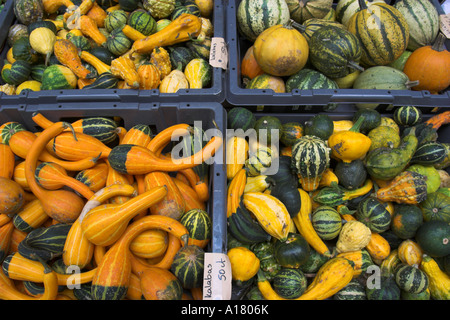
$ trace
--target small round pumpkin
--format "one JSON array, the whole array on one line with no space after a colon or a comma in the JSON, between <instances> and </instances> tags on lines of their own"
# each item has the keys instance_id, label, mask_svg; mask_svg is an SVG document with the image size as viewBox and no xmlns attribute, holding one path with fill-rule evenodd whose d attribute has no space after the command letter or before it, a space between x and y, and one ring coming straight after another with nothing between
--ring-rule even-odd
<instances>
[{"instance_id":1,"label":"small round pumpkin","mask_svg":"<svg viewBox=\"0 0 450 320\"><path fill-rule=\"evenodd\" d=\"M154 65L150 63L147 63L140 65L137 71L139 76L139 79L140 89L146 90L157 89L159 86L161 82L161 77L159 69Z\"/></svg>"},{"instance_id":2,"label":"small round pumpkin","mask_svg":"<svg viewBox=\"0 0 450 320\"><path fill-rule=\"evenodd\" d=\"M426 273L418 268L408 265L404 265L399 267L395 275L395 280L400 289L407 292L417 294L427 290L429 283L429 279Z\"/></svg>"},{"instance_id":3,"label":"small round pumpkin","mask_svg":"<svg viewBox=\"0 0 450 320\"><path fill-rule=\"evenodd\" d=\"M286 240L283 241L279 240L275 242L273 250L274 250L274 255L279 264L283 267L292 268L298 268L302 265L307 262L310 254L310 247L307 241L300 234L296 233L290 232Z\"/></svg>"},{"instance_id":4,"label":"small round pumpkin","mask_svg":"<svg viewBox=\"0 0 450 320\"><path fill-rule=\"evenodd\" d=\"M145 231L136 236L130 244L130 251L137 256L143 258L154 258L163 255L168 246L168 239L167 232L157 229Z\"/></svg>"},{"instance_id":5,"label":"small round pumpkin","mask_svg":"<svg viewBox=\"0 0 450 320\"><path fill-rule=\"evenodd\" d=\"M264 72L258 64L255 58L253 53L254 51L254 47L252 46L247 49L247 50L241 62L241 76L243 77L243 81L245 85L251 80L257 76L263 74Z\"/></svg>"},{"instance_id":6,"label":"small round pumpkin","mask_svg":"<svg viewBox=\"0 0 450 320\"><path fill-rule=\"evenodd\" d=\"M170 270L178 279L184 289L190 289L200 287L203 281L204 263L204 250L196 245L187 245L179 249L173 260Z\"/></svg>"},{"instance_id":7,"label":"small round pumpkin","mask_svg":"<svg viewBox=\"0 0 450 320\"><path fill-rule=\"evenodd\" d=\"M435 94L447 88L450 84L450 62L450 52L446 50L444 42L446 37L439 33L433 46L426 46L416 49L410 56L406 62L403 71L411 81L419 81L418 85L411 88L414 90L428 90L430 93Z\"/></svg>"},{"instance_id":8,"label":"small round pumpkin","mask_svg":"<svg viewBox=\"0 0 450 320\"><path fill-rule=\"evenodd\" d=\"M443 193L438 191L428 194L426 199L419 205L421 210L423 214L423 217L425 221L435 220L439 220L450 223L450 197Z\"/></svg>"},{"instance_id":9,"label":"small round pumpkin","mask_svg":"<svg viewBox=\"0 0 450 320\"><path fill-rule=\"evenodd\" d=\"M294 74L301 70L305 65L308 59L309 51L309 46L305 38L300 32L293 28L291 24L276 25L269 28L262 32L257 38L254 43L254 55L258 64L264 72L276 76L289 76Z\"/></svg>"},{"instance_id":10,"label":"small round pumpkin","mask_svg":"<svg viewBox=\"0 0 450 320\"><path fill-rule=\"evenodd\" d=\"M367 135L372 141L371 145L369 149L369 152L375 149L382 147L396 148L400 145L401 139L399 134L394 128L387 126L379 126L369 131Z\"/></svg>"},{"instance_id":11,"label":"small round pumpkin","mask_svg":"<svg viewBox=\"0 0 450 320\"><path fill-rule=\"evenodd\" d=\"M244 247L234 247L227 252L228 258L229 258L232 271L232 279L239 281L245 281L249 280L256 275L260 267L260 261L252 251Z\"/></svg>"}]
</instances>

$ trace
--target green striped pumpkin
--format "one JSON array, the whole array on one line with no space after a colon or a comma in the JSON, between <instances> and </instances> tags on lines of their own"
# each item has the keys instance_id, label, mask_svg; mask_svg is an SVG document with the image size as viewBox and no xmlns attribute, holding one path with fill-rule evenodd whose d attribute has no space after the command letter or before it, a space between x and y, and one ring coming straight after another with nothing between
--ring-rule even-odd
<instances>
[{"instance_id":1,"label":"green striped pumpkin","mask_svg":"<svg viewBox=\"0 0 450 320\"><path fill-rule=\"evenodd\" d=\"M323 18L329 13L332 8L333 0L286 0L289 10L291 18L295 21L299 23L303 23L303 22L313 18Z\"/></svg>"},{"instance_id":2,"label":"green striped pumpkin","mask_svg":"<svg viewBox=\"0 0 450 320\"><path fill-rule=\"evenodd\" d=\"M169 51L170 61L171 59L171 65L175 67L180 65L182 66L177 68L183 72L186 66L191 60L195 58L194 54L193 53L190 49L185 46L177 46L175 47L168 47Z\"/></svg>"},{"instance_id":3,"label":"green striped pumpkin","mask_svg":"<svg viewBox=\"0 0 450 320\"><path fill-rule=\"evenodd\" d=\"M180 219L180 223L184 225L188 229L190 238L198 240L203 240L210 239L212 234L212 223L211 219L209 215L206 211L199 209L193 209L184 213Z\"/></svg>"},{"instance_id":4,"label":"green striped pumpkin","mask_svg":"<svg viewBox=\"0 0 450 320\"><path fill-rule=\"evenodd\" d=\"M148 36L156 32L156 22L154 18L146 11L141 9L140 9L133 11L128 17L127 24L141 33L146 36Z\"/></svg>"},{"instance_id":5,"label":"green striped pumpkin","mask_svg":"<svg viewBox=\"0 0 450 320\"><path fill-rule=\"evenodd\" d=\"M109 13L108 14L104 21L106 30L111 33L114 29L122 29L124 25L128 24L127 23L128 15L124 10L120 9L119 10L115 10Z\"/></svg>"},{"instance_id":6,"label":"green striped pumpkin","mask_svg":"<svg viewBox=\"0 0 450 320\"><path fill-rule=\"evenodd\" d=\"M422 120L422 113L420 109L414 106L401 106L396 109L393 116L394 121L399 125L406 126L412 126L418 123Z\"/></svg>"},{"instance_id":7,"label":"green striped pumpkin","mask_svg":"<svg viewBox=\"0 0 450 320\"><path fill-rule=\"evenodd\" d=\"M256 122L256 118L254 114L249 109L241 107L234 107L227 112L227 128L236 130L241 128L244 132L249 129L253 128Z\"/></svg>"},{"instance_id":8,"label":"green striped pumpkin","mask_svg":"<svg viewBox=\"0 0 450 320\"><path fill-rule=\"evenodd\" d=\"M309 42L312 36L316 31L325 26L332 26L346 30L346 27L342 24L336 21L321 19L315 18L314 18L306 20L303 24L300 25L295 23L293 23L293 27L300 31L307 41Z\"/></svg>"},{"instance_id":9,"label":"green striped pumpkin","mask_svg":"<svg viewBox=\"0 0 450 320\"><path fill-rule=\"evenodd\" d=\"M311 214L311 221L314 229L322 240L332 240L338 236L342 227L342 223L340 214L332 207L328 206L320 206Z\"/></svg>"},{"instance_id":10,"label":"green striped pumpkin","mask_svg":"<svg viewBox=\"0 0 450 320\"><path fill-rule=\"evenodd\" d=\"M329 167L330 161L330 150L322 139L314 136L304 136L297 140L297 142L292 147L291 168L299 175L299 179L305 191L312 191L317 189L321 177L324 171Z\"/></svg>"},{"instance_id":11,"label":"green striped pumpkin","mask_svg":"<svg viewBox=\"0 0 450 320\"><path fill-rule=\"evenodd\" d=\"M286 91L286 86L283 78L274 76L265 73L257 76L247 83L246 88L247 89L270 89L274 91L276 93L285 93Z\"/></svg>"},{"instance_id":12,"label":"green striped pumpkin","mask_svg":"<svg viewBox=\"0 0 450 320\"><path fill-rule=\"evenodd\" d=\"M68 39L77 47L78 50L83 51L90 51L92 47L91 44L91 42L85 36L79 35L81 36L72 36Z\"/></svg>"},{"instance_id":13,"label":"green striped pumpkin","mask_svg":"<svg viewBox=\"0 0 450 320\"><path fill-rule=\"evenodd\" d=\"M341 78L346 76L356 70L363 71L362 67L359 66L359 62L361 58L361 47L358 40L354 34L342 28L331 26L324 26L315 32L310 39L309 44L310 61L315 68L329 78Z\"/></svg>"},{"instance_id":14,"label":"green striped pumpkin","mask_svg":"<svg viewBox=\"0 0 450 320\"><path fill-rule=\"evenodd\" d=\"M429 280L427 274L425 273L417 267L412 266L408 265L403 265L397 269L395 276L395 280L400 289L409 293L413 293L417 294L422 292L427 289L429 284Z\"/></svg>"},{"instance_id":15,"label":"green striped pumpkin","mask_svg":"<svg viewBox=\"0 0 450 320\"><path fill-rule=\"evenodd\" d=\"M191 13L190 9L183 5L182 6L178 6L172 11L171 15L171 19L172 21L176 19L183 14L191 14Z\"/></svg>"},{"instance_id":16,"label":"green striped pumpkin","mask_svg":"<svg viewBox=\"0 0 450 320\"><path fill-rule=\"evenodd\" d=\"M286 299L293 299L297 298L302 295L305 291L307 286L307 279L301 270L293 268L287 268L283 267L275 276L273 280L273 287L276 292L282 297Z\"/></svg>"},{"instance_id":17,"label":"green striped pumpkin","mask_svg":"<svg viewBox=\"0 0 450 320\"><path fill-rule=\"evenodd\" d=\"M416 150L412 158L411 159L410 163L425 165L432 165L436 163L440 163L448 155L447 150L444 144L437 141L429 141L420 145Z\"/></svg>"},{"instance_id":18,"label":"green striped pumpkin","mask_svg":"<svg viewBox=\"0 0 450 320\"><path fill-rule=\"evenodd\" d=\"M286 81L286 92L291 92L296 89L299 90L325 89L338 89L336 82L326 76L322 73L316 70L306 68L301 70L297 73L289 77Z\"/></svg>"},{"instance_id":19,"label":"green striped pumpkin","mask_svg":"<svg viewBox=\"0 0 450 320\"><path fill-rule=\"evenodd\" d=\"M395 2L394 7L403 15L409 26L409 40L407 48L408 50L413 51L423 46L432 45L439 31L439 15L432 1L412 0L400 0Z\"/></svg>"},{"instance_id":20,"label":"green striped pumpkin","mask_svg":"<svg viewBox=\"0 0 450 320\"><path fill-rule=\"evenodd\" d=\"M116 56L120 56L125 53L131 48L132 42L122 31L121 29L115 29L108 35L106 45L109 51Z\"/></svg>"},{"instance_id":21,"label":"green striped pumpkin","mask_svg":"<svg viewBox=\"0 0 450 320\"><path fill-rule=\"evenodd\" d=\"M272 150L267 147L259 147L254 154L250 155L248 159L245 162L244 166L247 171L248 176L257 176L264 173L267 169L271 167L272 161Z\"/></svg>"},{"instance_id":22,"label":"green striped pumpkin","mask_svg":"<svg viewBox=\"0 0 450 320\"><path fill-rule=\"evenodd\" d=\"M360 7L358 1L359 0L339 0L336 6L336 20L341 23L345 26L347 26L350 19L356 12L360 11ZM366 4L369 5L375 3L385 3L385 1L383 0L365 0Z\"/></svg>"},{"instance_id":23,"label":"green striped pumpkin","mask_svg":"<svg viewBox=\"0 0 450 320\"><path fill-rule=\"evenodd\" d=\"M60 65L52 65L47 67L44 72L42 77L42 81L41 90L50 90L71 89L75 89L77 84L77 78L73 72L68 68L64 66Z\"/></svg>"},{"instance_id":24,"label":"green striped pumpkin","mask_svg":"<svg viewBox=\"0 0 450 320\"><path fill-rule=\"evenodd\" d=\"M399 11L392 6L381 3L377 3L367 6L363 0L359 0L361 10L352 16L347 26L349 31L357 36L361 44L362 52L361 62L366 66L377 66L386 65L396 60L407 48L409 37L409 27L405 19Z\"/></svg>"},{"instance_id":25,"label":"green striped pumpkin","mask_svg":"<svg viewBox=\"0 0 450 320\"><path fill-rule=\"evenodd\" d=\"M304 125L298 122L290 122L282 125L281 133L280 136L280 140L284 145L288 146L292 146L296 141L298 139L302 136L304 132Z\"/></svg>"},{"instance_id":26,"label":"green striped pumpkin","mask_svg":"<svg viewBox=\"0 0 450 320\"><path fill-rule=\"evenodd\" d=\"M201 287L203 282L204 260L204 250L196 245L188 245L179 249L173 260L170 270L178 279L181 283L184 289L189 289Z\"/></svg>"},{"instance_id":27,"label":"green striped pumpkin","mask_svg":"<svg viewBox=\"0 0 450 320\"><path fill-rule=\"evenodd\" d=\"M32 65L30 75L32 79L37 81L40 82L42 81L42 76L46 68L47 67L43 64L35 64L37 65Z\"/></svg>"},{"instance_id":28,"label":"green striped pumpkin","mask_svg":"<svg viewBox=\"0 0 450 320\"><path fill-rule=\"evenodd\" d=\"M237 24L239 33L253 43L261 32L262 33L266 29L272 26L280 24L284 24L288 22L290 18L290 15L288 6L284 0L242 0L239 5L236 13L237 17Z\"/></svg>"},{"instance_id":29,"label":"green striped pumpkin","mask_svg":"<svg viewBox=\"0 0 450 320\"><path fill-rule=\"evenodd\" d=\"M426 199L419 205L423 215L424 221L438 220L450 223L450 197L439 191L428 194Z\"/></svg>"},{"instance_id":30,"label":"green striped pumpkin","mask_svg":"<svg viewBox=\"0 0 450 320\"><path fill-rule=\"evenodd\" d=\"M379 285L372 284L366 286L366 295L369 300L400 300L401 291L396 282L394 277L390 275L386 276L382 275L379 282Z\"/></svg>"},{"instance_id":31,"label":"green striped pumpkin","mask_svg":"<svg viewBox=\"0 0 450 320\"><path fill-rule=\"evenodd\" d=\"M17 40L13 45L12 50L13 58L16 60L23 60L30 63L34 63L37 59L38 55L35 50L31 47L30 41L28 36L26 37L22 37Z\"/></svg>"},{"instance_id":32,"label":"green striped pumpkin","mask_svg":"<svg viewBox=\"0 0 450 320\"><path fill-rule=\"evenodd\" d=\"M183 5L189 10L190 14L192 14L199 17L201 16L199 7L198 6L195 1L191 0L185 0Z\"/></svg>"},{"instance_id":33,"label":"green striped pumpkin","mask_svg":"<svg viewBox=\"0 0 450 320\"><path fill-rule=\"evenodd\" d=\"M364 224L373 232L379 233L385 231L389 228L391 220L391 216L389 212L385 206L378 200L374 198L369 197L361 201L358 206L355 216L356 219Z\"/></svg>"},{"instance_id":34,"label":"green striped pumpkin","mask_svg":"<svg viewBox=\"0 0 450 320\"><path fill-rule=\"evenodd\" d=\"M336 293L333 297L334 300L367 300L367 298L365 290L365 286L356 280L351 280L346 286Z\"/></svg>"},{"instance_id":35,"label":"green striped pumpkin","mask_svg":"<svg viewBox=\"0 0 450 320\"><path fill-rule=\"evenodd\" d=\"M114 76L109 72L104 72L97 77L93 83L83 87L83 91L85 89L109 89L116 88L118 84L119 80L118 78Z\"/></svg>"},{"instance_id":36,"label":"green striped pumpkin","mask_svg":"<svg viewBox=\"0 0 450 320\"><path fill-rule=\"evenodd\" d=\"M0 143L4 144L9 145L9 141L11 137L11 136L20 131L24 131L27 129L20 123L15 121L11 121L5 123L0 126Z\"/></svg>"},{"instance_id":37,"label":"green striped pumpkin","mask_svg":"<svg viewBox=\"0 0 450 320\"><path fill-rule=\"evenodd\" d=\"M118 0L118 2L120 6L120 8L128 12L130 12L137 9L139 4L142 1L138 0Z\"/></svg>"},{"instance_id":38,"label":"green striped pumpkin","mask_svg":"<svg viewBox=\"0 0 450 320\"><path fill-rule=\"evenodd\" d=\"M2 73L2 76L3 80L9 84L14 85L18 85L27 80L29 77L31 73L31 65L27 61L21 60L17 60L12 63L12 64L10 68L5 68Z\"/></svg>"}]
</instances>

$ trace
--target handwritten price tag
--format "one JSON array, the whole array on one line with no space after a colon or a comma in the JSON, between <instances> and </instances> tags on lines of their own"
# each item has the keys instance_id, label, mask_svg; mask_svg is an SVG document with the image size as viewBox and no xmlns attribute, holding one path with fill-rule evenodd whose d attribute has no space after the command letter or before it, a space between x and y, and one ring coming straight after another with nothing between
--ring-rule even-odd
<instances>
[{"instance_id":1,"label":"handwritten price tag","mask_svg":"<svg viewBox=\"0 0 450 320\"><path fill-rule=\"evenodd\" d=\"M448 14L444 14L440 15L440 29L443 34L448 38L446 39L450 39L450 13L446 13Z\"/></svg>"},{"instance_id":2,"label":"handwritten price tag","mask_svg":"<svg viewBox=\"0 0 450 320\"><path fill-rule=\"evenodd\" d=\"M228 53L226 45L224 38L214 37L211 39L211 43L210 56L209 62L212 67L216 67L221 68L225 70L227 69L228 55Z\"/></svg>"},{"instance_id":3,"label":"handwritten price tag","mask_svg":"<svg viewBox=\"0 0 450 320\"><path fill-rule=\"evenodd\" d=\"M204 269L203 292L203 300L231 300L231 283L232 277L230 261L226 254L218 253L210 253L206 252L204 259Z\"/></svg>"}]
</instances>

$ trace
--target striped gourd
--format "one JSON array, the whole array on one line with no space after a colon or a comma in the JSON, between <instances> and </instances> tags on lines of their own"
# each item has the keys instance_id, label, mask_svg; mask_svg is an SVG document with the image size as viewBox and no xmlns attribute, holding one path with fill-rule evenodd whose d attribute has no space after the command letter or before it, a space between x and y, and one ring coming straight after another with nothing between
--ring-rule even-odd
<instances>
[{"instance_id":1,"label":"striped gourd","mask_svg":"<svg viewBox=\"0 0 450 320\"><path fill-rule=\"evenodd\" d=\"M418 123L422 120L422 113L420 109L414 106L399 106L394 112L393 118L395 122L399 125L406 126L412 126Z\"/></svg>"},{"instance_id":2,"label":"striped gourd","mask_svg":"<svg viewBox=\"0 0 450 320\"><path fill-rule=\"evenodd\" d=\"M268 189L273 185L274 181L273 179L268 176L264 175L257 175L259 176L251 177L247 177L247 179L244 190L244 193L251 192L263 192Z\"/></svg>"},{"instance_id":3,"label":"striped gourd","mask_svg":"<svg viewBox=\"0 0 450 320\"><path fill-rule=\"evenodd\" d=\"M360 274L365 273L369 267L370 266L374 264L371 257L369 253L366 249L360 249L362 250L358 250L340 253L336 256L341 257L347 259L353 262L354 263L354 267L353 279L357 278Z\"/></svg>"},{"instance_id":4,"label":"striped gourd","mask_svg":"<svg viewBox=\"0 0 450 320\"><path fill-rule=\"evenodd\" d=\"M429 280L427 274L421 270L417 267L406 265L402 265L404 266L399 267L395 275L395 280L400 289L407 292L412 293L420 293L426 290L429 284Z\"/></svg>"},{"instance_id":5,"label":"striped gourd","mask_svg":"<svg viewBox=\"0 0 450 320\"><path fill-rule=\"evenodd\" d=\"M184 72L187 79L189 83L189 89L201 89L209 86L211 82L212 70L211 66L205 59L201 58L195 58L190 61L186 66Z\"/></svg>"},{"instance_id":6,"label":"striped gourd","mask_svg":"<svg viewBox=\"0 0 450 320\"><path fill-rule=\"evenodd\" d=\"M77 78L73 72L68 68L64 66L55 64L56 65L51 65L45 69L42 77L42 81L41 90L49 90L70 89L75 89L77 85Z\"/></svg>"},{"instance_id":7,"label":"striped gourd","mask_svg":"<svg viewBox=\"0 0 450 320\"><path fill-rule=\"evenodd\" d=\"M237 136L233 136L228 139L226 146L226 163L227 177L230 181L244 166L245 162L248 158L248 150L249 148L248 143L244 137Z\"/></svg>"},{"instance_id":8,"label":"striped gourd","mask_svg":"<svg viewBox=\"0 0 450 320\"><path fill-rule=\"evenodd\" d=\"M86 169L81 171L76 174L75 179L83 183L88 186L91 191L96 192L105 187L109 169L106 163L102 162L97 164L92 168Z\"/></svg>"},{"instance_id":9,"label":"striped gourd","mask_svg":"<svg viewBox=\"0 0 450 320\"><path fill-rule=\"evenodd\" d=\"M84 86L83 89L112 89L117 87L119 80L118 78L114 76L109 72L104 72L98 76L92 84Z\"/></svg>"},{"instance_id":10,"label":"striped gourd","mask_svg":"<svg viewBox=\"0 0 450 320\"><path fill-rule=\"evenodd\" d=\"M189 41L186 43L186 47L191 51L194 58L201 58L205 60L209 61L210 52L211 48L211 39L210 37L206 37L201 41L198 40L194 41Z\"/></svg>"},{"instance_id":11,"label":"striped gourd","mask_svg":"<svg viewBox=\"0 0 450 320\"><path fill-rule=\"evenodd\" d=\"M35 199L24 206L20 212L16 214L13 218L13 223L15 228L21 231L29 233L36 228L40 227L44 222L48 220L48 216L45 212L43 207L39 199Z\"/></svg>"},{"instance_id":12,"label":"striped gourd","mask_svg":"<svg viewBox=\"0 0 450 320\"><path fill-rule=\"evenodd\" d=\"M9 121L11 122L6 122L1 125L0 126L0 143L4 144L9 145L9 141L11 137L11 136L20 131L26 131L26 129L21 123L13 121Z\"/></svg>"},{"instance_id":13,"label":"striped gourd","mask_svg":"<svg viewBox=\"0 0 450 320\"><path fill-rule=\"evenodd\" d=\"M359 0L361 10L352 16L348 24L348 30L357 36L362 46L362 53L361 62L366 66L386 65L396 60L405 51L408 44L409 36L409 27L405 19L400 12L391 5L380 3L375 3L367 6L363 0Z\"/></svg>"},{"instance_id":14,"label":"striped gourd","mask_svg":"<svg viewBox=\"0 0 450 320\"><path fill-rule=\"evenodd\" d=\"M301 70L297 73L289 77L286 81L286 92L290 92L293 90L300 90L323 89L338 89L336 82L326 76L322 73L316 70L306 68Z\"/></svg>"},{"instance_id":15,"label":"striped gourd","mask_svg":"<svg viewBox=\"0 0 450 320\"><path fill-rule=\"evenodd\" d=\"M324 171L329 167L330 161L330 150L322 139L318 138L319 137L305 135L297 140L297 141L292 147L291 167L295 170L299 177L302 187L306 191L312 191L317 189L319 185L320 179Z\"/></svg>"},{"instance_id":16,"label":"striped gourd","mask_svg":"<svg viewBox=\"0 0 450 320\"><path fill-rule=\"evenodd\" d=\"M365 289L365 288L366 287L356 280L353 280L342 289L333 296L334 301L335 300L367 300Z\"/></svg>"},{"instance_id":17,"label":"striped gourd","mask_svg":"<svg viewBox=\"0 0 450 320\"><path fill-rule=\"evenodd\" d=\"M136 145L147 146L150 141L151 141L152 135L152 131L150 126L142 124L137 124L128 130L123 138L120 143L123 144L132 144Z\"/></svg>"},{"instance_id":18,"label":"striped gourd","mask_svg":"<svg viewBox=\"0 0 450 320\"><path fill-rule=\"evenodd\" d=\"M285 0L289 8L291 18L297 22L302 23L307 20L313 18L324 18L329 12L332 8L333 0Z\"/></svg>"},{"instance_id":19,"label":"striped gourd","mask_svg":"<svg viewBox=\"0 0 450 320\"><path fill-rule=\"evenodd\" d=\"M159 257L164 254L168 247L168 236L167 232L157 229L145 231L136 236L130 244L130 251L135 255L142 258L147 259Z\"/></svg>"},{"instance_id":20,"label":"striped gourd","mask_svg":"<svg viewBox=\"0 0 450 320\"><path fill-rule=\"evenodd\" d=\"M306 289L307 285L307 279L303 272L298 269L294 268L282 268L275 276L273 280L273 288L278 294L284 298L289 299L293 299L297 298L303 294Z\"/></svg>"},{"instance_id":21,"label":"striped gourd","mask_svg":"<svg viewBox=\"0 0 450 320\"><path fill-rule=\"evenodd\" d=\"M173 260L170 270L178 279L181 283L183 288L188 289L196 288L201 286L203 282L204 262L204 250L196 245L187 245L179 249Z\"/></svg>"},{"instance_id":22,"label":"striped gourd","mask_svg":"<svg viewBox=\"0 0 450 320\"><path fill-rule=\"evenodd\" d=\"M18 85L27 80L31 73L31 65L27 61L21 60L15 60L11 65L7 64L2 70L2 77L5 82L12 85Z\"/></svg>"},{"instance_id":23,"label":"striped gourd","mask_svg":"<svg viewBox=\"0 0 450 320\"><path fill-rule=\"evenodd\" d=\"M109 51L116 56L119 56L123 54L129 50L132 44L132 41L125 35L121 29L115 29L110 33L109 34L107 40L106 45Z\"/></svg>"},{"instance_id":24,"label":"striped gourd","mask_svg":"<svg viewBox=\"0 0 450 320\"><path fill-rule=\"evenodd\" d=\"M113 30L118 28L120 29L127 23L128 15L124 10L119 9L112 12L108 13L108 15L105 19L105 27L108 32L112 32Z\"/></svg>"},{"instance_id":25,"label":"striped gourd","mask_svg":"<svg viewBox=\"0 0 450 320\"><path fill-rule=\"evenodd\" d=\"M373 232L378 233L386 231L389 227L391 222L391 216L389 212L385 206L382 202L374 198L369 197L359 202L355 216L357 220L363 223Z\"/></svg>"},{"instance_id":26,"label":"striped gourd","mask_svg":"<svg viewBox=\"0 0 450 320\"><path fill-rule=\"evenodd\" d=\"M437 141L430 141L422 144L417 148L412 158L411 159L410 163L413 163L425 165L432 165L436 163L440 163L448 155L448 151L444 144Z\"/></svg>"},{"instance_id":27,"label":"striped gourd","mask_svg":"<svg viewBox=\"0 0 450 320\"><path fill-rule=\"evenodd\" d=\"M360 10L360 6L359 5L358 0L339 0L336 6L336 20L343 24L343 25L347 26L348 22L353 15ZM385 3L385 1L383 0L365 0L366 4L368 5L376 3Z\"/></svg>"},{"instance_id":28,"label":"striped gourd","mask_svg":"<svg viewBox=\"0 0 450 320\"><path fill-rule=\"evenodd\" d=\"M148 36L156 32L156 22L154 18L146 11L141 9L140 9L133 11L128 17L127 24L141 33L146 36Z\"/></svg>"},{"instance_id":29,"label":"striped gourd","mask_svg":"<svg viewBox=\"0 0 450 320\"><path fill-rule=\"evenodd\" d=\"M256 192L249 193L245 193L242 200L244 205L256 218L265 231L273 237L280 240L286 239L289 233L292 221L286 208L282 202L276 198L268 194Z\"/></svg>"},{"instance_id":30,"label":"striped gourd","mask_svg":"<svg viewBox=\"0 0 450 320\"><path fill-rule=\"evenodd\" d=\"M259 75L254 78L246 85L246 89L271 89L276 93L284 93L286 92L286 88L284 80L280 77L274 76L264 73L264 74Z\"/></svg>"},{"instance_id":31,"label":"striped gourd","mask_svg":"<svg viewBox=\"0 0 450 320\"><path fill-rule=\"evenodd\" d=\"M333 78L339 78L344 77L356 70L363 71L363 68L359 66L359 61L361 58L361 47L358 40L354 34L344 29L333 26L324 26L315 32L312 36L309 42L310 54L310 60L314 67L328 77Z\"/></svg>"},{"instance_id":32,"label":"striped gourd","mask_svg":"<svg viewBox=\"0 0 450 320\"><path fill-rule=\"evenodd\" d=\"M105 117L89 117L82 119L78 120L72 123L72 126L76 132L81 132L88 135L94 137L104 143L111 143L116 139L117 135L117 124L113 119Z\"/></svg>"},{"instance_id":33,"label":"striped gourd","mask_svg":"<svg viewBox=\"0 0 450 320\"><path fill-rule=\"evenodd\" d=\"M193 209L184 213L180 219L180 223L184 225L189 232L189 237L188 244L192 244L197 245L201 247L205 247L208 242L211 238L212 234L212 222L211 218L208 213L204 210L198 209Z\"/></svg>"},{"instance_id":34,"label":"striped gourd","mask_svg":"<svg viewBox=\"0 0 450 320\"><path fill-rule=\"evenodd\" d=\"M316 31L325 26L334 26L338 28L345 29L347 28L342 24L336 21L327 20L323 19L314 18L306 20L303 24L299 24L293 23L294 28L298 29L302 34L308 42Z\"/></svg>"},{"instance_id":35,"label":"striped gourd","mask_svg":"<svg viewBox=\"0 0 450 320\"><path fill-rule=\"evenodd\" d=\"M247 130L254 127L256 122L256 118L254 114L249 110L243 107L234 107L227 112L227 128L236 130L241 128L244 132Z\"/></svg>"},{"instance_id":36,"label":"striped gourd","mask_svg":"<svg viewBox=\"0 0 450 320\"><path fill-rule=\"evenodd\" d=\"M236 13L237 17L237 23L239 32L249 40L254 42L259 34L269 27L280 24L284 24L288 22L290 18L289 8L284 0L242 0L239 5Z\"/></svg>"},{"instance_id":37,"label":"striped gourd","mask_svg":"<svg viewBox=\"0 0 450 320\"><path fill-rule=\"evenodd\" d=\"M265 174L272 164L272 160L274 155L272 154L272 150L270 148L261 146L253 153L249 154L249 158L245 160L245 167L249 176L257 176L261 174Z\"/></svg>"},{"instance_id":38,"label":"striped gourd","mask_svg":"<svg viewBox=\"0 0 450 320\"><path fill-rule=\"evenodd\" d=\"M403 16L406 20L409 26L409 35L408 50L413 51L422 46L431 45L434 41L439 31L439 15L432 1L412 0L401 0L395 2L394 6Z\"/></svg>"},{"instance_id":39,"label":"striped gourd","mask_svg":"<svg viewBox=\"0 0 450 320\"><path fill-rule=\"evenodd\" d=\"M311 214L311 219L313 227L321 239L326 240L331 240L337 237L342 227L342 223L340 215L333 207L325 206L320 206Z\"/></svg>"}]
</instances>

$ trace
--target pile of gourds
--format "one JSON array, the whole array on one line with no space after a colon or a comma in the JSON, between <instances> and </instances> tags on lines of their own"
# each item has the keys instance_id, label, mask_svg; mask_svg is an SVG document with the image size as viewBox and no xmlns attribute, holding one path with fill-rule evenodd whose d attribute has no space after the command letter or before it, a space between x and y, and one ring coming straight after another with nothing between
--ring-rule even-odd
<instances>
[{"instance_id":1,"label":"pile of gourds","mask_svg":"<svg viewBox=\"0 0 450 320\"><path fill-rule=\"evenodd\" d=\"M141 299L153 300L202 299L203 269L204 251L210 240L212 231L207 204L209 197L209 167L204 162L222 146L221 137L216 137L203 144L203 149L190 151L191 158L171 159L170 144L172 137L178 137L188 150L193 149L194 130L199 130L186 124L175 124L155 134L148 125L140 124L127 129L118 125L113 119L102 117L83 118L72 123L51 121L39 112L32 118L41 131L33 133L20 123L12 121L0 125L0 256L3 270L0 274L0 300L48 300L59 299L98 300Z\"/></svg>"},{"instance_id":2,"label":"pile of gourds","mask_svg":"<svg viewBox=\"0 0 450 320\"><path fill-rule=\"evenodd\" d=\"M233 269L234 291L237 297L252 300L320 300L325 299L348 300L450 300L450 210L449 175L445 169L450 165L449 143L438 142L437 130L450 122L450 111L441 112L424 121L419 108L410 106L396 108L392 117L384 117L374 109L359 109L351 120L334 120L326 113L315 115L303 122L282 123L275 115L266 114L257 119L253 113L242 107L234 107L227 112L229 129L256 130L256 141L251 134L230 136L226 142L228 186L227 203L228 239L228 254ZM266 137L262 128L279 130L279 142L275 136Z\"/></svg>"},{"instance_id":3,"label":"pile of gourds","mask_svg":"<svg viewBox=\"0 0 450 320\"><path fill-rule=\"evenodd\" d=\"M18 22L10 27L8 39L9 49L2 70L3 85L1 90L7 94L18 94L25 89L35 91L69 89L138 89L149 90L158 89L162 93L173 93L181 89L196 89L209 87L212 82L212 68L209 62L209 53L214 29L211 21L213 6L213 0L172 0L163 2L151 0L123 0L119 1L107 0L98 1L92 0L74 1L64 0L15 0L14 9Z\"/></svg>"},{"instance_id":4,"label":"pile of gourds","mask_svg":"<svg viewBox=\"0 0 450 320\"><path fill-rule=\"evenodd\" d=\"M334 8L332 0L256 0L241 0L236 11L239 35L246 40L241 42L240 73L242 86L248 89L271 89L277 93L291 92L295 90L324 89L343 89L426 90L435 95L445 90L450 84L450 76L447 71L450 66L450 53L445 46L444 42L446 38L439 30L439 13L430 0L398 0L387 3L382 0L340 0ZM362 107L375 107L379 104L363 104Z\"/></svg>"}]
</instances>

